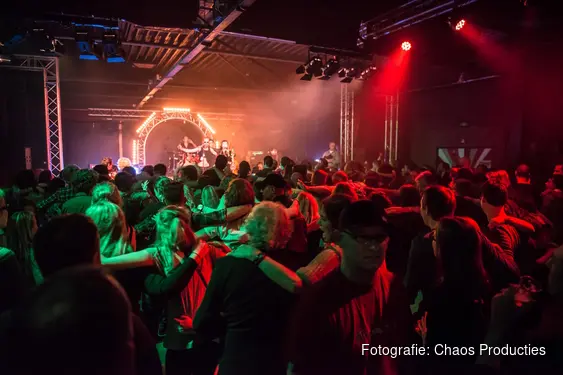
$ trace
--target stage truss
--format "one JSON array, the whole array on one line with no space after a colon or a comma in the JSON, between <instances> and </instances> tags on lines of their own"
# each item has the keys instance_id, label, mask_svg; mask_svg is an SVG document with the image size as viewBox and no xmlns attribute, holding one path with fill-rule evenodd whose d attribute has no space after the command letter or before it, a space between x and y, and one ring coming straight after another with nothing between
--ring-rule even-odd
<instances>
[{"instance_id":1,"label":"stage truss","mask_svg":"<svg viewBox=\"0 0 563 375\"><path fill-rule=\"evenodd\" d=\"M355 139L358 128L355 122L355 94L348 84L341 84L341 91L340 134L340 150L342 157L342 164L349 162L354 160L354 155ZM399 93L395 95L385 95L386 104L385 109L384 161L395 166L398 159L399 135Z\"/></svg>"},{"instance_id":2,"label":"stage truss","mask_svg":"<svg viewBox=\"0 0 563 375\"><path fill-rule=\"evenodd\" d=\"M185 110L181 110L177 111L166 111L152 112L136 131L136 137L133 142L133 157L132 163L144 167L146 159L146 142L152 130L162 123L171 120L181 120L189 122L197 126L205 137L213 138L215 131L197 115L193 115L192 113Z\"/></svg>"},{"instance_id":3,"label":"stage truss","mask_svg":"<svg viewBox=\"0 0 563 375\"><path fill-rule=\"evenodd\" d=\"M340 150L343 164L353 160L354 156L354 140L355 136L354 121L355 116L354 111L354 91L349 89L349 84L343 83L341 86L340 131Z\"/></svg>"},{"instance_id":4,"label":"stage truss","mask_svg":"<svg viewBox=\"0 0 563 375\"><path fill-rule=\"evenodd\" d=\"M131 119L133 120L141 118L148 118L153 112L160 113L163 111L158 111L134 109L88 108L88 116L93 117L97 117L108 120L117 119ZM245 121L245 114L239 114L215 112L199 112L207 121L217 121L240 122Z\"/></svg>"},{"instance_id":5,"label":"stage truss","mask_svg":"<svg viewBox=\"0 0 563 375\"><path fill-rule=\"evenodd\" d=\"M59 175L64 166L63 151L62 122L60 100L59 62L58 57L54 56L12 55L10 57L10 65L0 65L0 66L15 69L29 71L38 71L43 73L44 83L45 126L46 138L47 160L48 169L55 175Z\"/></svg>"},{"instance_id":6,"label":"stage truss","mask_svg":"<svg viewBox=\"0 0 563 375\"><path fill-rule=\"evenodd\" d=\"M384 157L385 162L395 165L398 159L399 133L399 93L395 95L388 95L385 97L386 101L385 110L385 125L384 148L385 152Z\"/></svg>"}]
</instances>

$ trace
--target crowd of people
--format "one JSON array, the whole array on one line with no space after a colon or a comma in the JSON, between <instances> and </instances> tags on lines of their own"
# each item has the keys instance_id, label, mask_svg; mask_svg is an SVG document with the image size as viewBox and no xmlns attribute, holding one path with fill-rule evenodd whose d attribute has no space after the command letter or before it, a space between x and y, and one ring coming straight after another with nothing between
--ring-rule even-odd
<instances>
[{"instance_id":1,"label":"crowd of people","mask_svg":"<svg viewBox=\"0 0 563 375\"><path fill-rule=\"evenodd\" d=\"M90 170L69 165L56 177L49 171L21 171L11 186L0 191L0 374L25 374L214 375L336 374L507 373L562 373L563 342L563 166L557 166L548 181L538 181L528 166L522 164L512 173L480 167L397 168L378 160L369 166L351 161L339 168L340 158L332 149L316 166L282 157L279 164L269 155L256 167L242 160L235 175L229 167L227 158L219 154L213 167L203 171L191 165L180 168L171 179L165 165L145 166L139 173L124 161L116 168L109 157Z\"/></svg>"}]
</instances>

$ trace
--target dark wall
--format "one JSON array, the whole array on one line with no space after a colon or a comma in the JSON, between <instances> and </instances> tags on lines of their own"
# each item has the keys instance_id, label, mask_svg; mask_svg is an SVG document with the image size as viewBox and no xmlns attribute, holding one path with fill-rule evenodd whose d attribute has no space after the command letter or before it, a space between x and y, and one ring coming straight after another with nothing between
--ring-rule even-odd
<instances>
[{"instance_id":1,"label":"dark wall","mask_svg":"<svg viewBox=\"0 0 563 375\"><path fill-rule=\"evenodd\" d=\"M47 168L45 121L44 95L43 86L43 74L36 72L29 72L10 69L0 69L0 172L0 185L10 184L16 172L25 168L25 148L29 146L32 150L32 168Z\"/></svg>"},{"instance_id":2,"label":"dark wall","mask_svg":"<svg viewBox=\"0 0 563 375\"><path fill-rule=\"evenodd\" d=\"M511 166L519 160L523 120L522 102L517 89L498 78L475 82L403 94L401 98L400 110L401 140L400 152L403 160L410 160L419 165L435 165L438 147L492 148L491 158L493 167L502 167ZM467 126L460 126L463 122Z\"/></svg>"},{"instance_id":3,"label":"dark wall","mask_svg":"<svg viewBox=\"0 0 563 375\"><path fill-rule=\"evenodd\" d=\"M98 164L103 157L111 156L115 162L119 158L118 140L118 121L78 121L73 119L69 116L64 116L69 112L63 112L63 121L64 159L65 165L71 164L75 164L83 168L87 167L91 164ZM128 156L131 148L124 143L124 153ZM129 127L125 126L126 130Z\"/></svg>"},{"instance_id":4,"label":"dark wall","mask_svg":"<svg viewBox=\"0 0 563 375\"><path fill-rule=\"evenodd\" d=\"M368 80L368 85L359 90L355 103L356 137L354 160L361 162L367 161L370 162L377 159L379 154L384 152L385 122L385 96L379 94L374 91L372 86L370 86Z\"/></svg>"}]
</instances>

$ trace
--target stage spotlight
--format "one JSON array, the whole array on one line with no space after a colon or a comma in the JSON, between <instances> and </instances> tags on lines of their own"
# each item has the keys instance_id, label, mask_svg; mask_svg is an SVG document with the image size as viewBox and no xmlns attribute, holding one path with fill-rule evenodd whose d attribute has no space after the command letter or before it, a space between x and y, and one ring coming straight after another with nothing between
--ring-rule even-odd
<instances>
[{"instance_id":1,"label":"stage spotlight","mask_svg":"<svg viewBox=\"0 0 563 375\"><path fill-rule=\"evenodd\" d=\"M371 66L366 69L360 74L360 79L362 80L366 80L374 76L377 70L377 67L373 66Z\"/></svg>"},{"instance_id":2,"label":"stage spotlight","mask_svg":"<svg viewBox=\"0 0 563 375\"><path fill-rule=\"evenodd\" d=\"M301 80L307 81L311 81L313 77L313 76L314 75L306 73L308 74L303 75L300 79Z\"/></svg>"},{"instance_id":3,"label":"stage spotlight","mask_svg":"<svg viewBox=\"0 0 563 375\"><path fill-rule=\"evenodd\" d=\"M80 54L79 57L82 60L90 60L97 61L98 57L92 52L91 47L91 42L89 37L89 33L88 29L82 28L78 28L75 32L75 40Z\"/></svg>"},{"instance_id":4,"label":"stage spotlight","mask_svg":"<svg viewBox=\"0 0 563 375\"><path fill-rule=\"evenodd\" d=\"M102 45L103 43L104 57L108 63L124 63L125 59L121 55L119 52L119 47L118 43L117 36L114 32L107 32L103 34Z\"/></svg>"},{"instance_id":5,"label":"stage spotlight","mask_svg":"<svg viewBox=\"0 0 563 375\"><path fill-rule=\"evenodd\" d=\"M345 73L340 82L343 83L350 83L355 79L360 79L361 77L361 73L359 69L353 67L353 68L348 69L344 69Z\"/></svg>"},{"instance_id":6,"label":"stage spotlight","mask_svg":"<svg viewBox=\"0 0 563 375\"><path fill-rule=\"evenodd\" d=\"M322 69L322 74L323 76L319 79L326 80L330 79L330 77L338 72L340 68L340 64L339 61L335 58L331 59L330 59Z\"/></svg>"},{"instance_id":7,"label":"stage spotlight","mask_svg":"<svg viewBox=\"0 0 563 375\"><path fill-rule=\"evenodd\" d=\"M412 46L410 42L406 41L402 43L401 47L403 51L407 51L411 50Z\"/></svg>"},{"instance_id":8,"label":"stage spotlight","mask_svg":"<svg viewBox=\"0 0 563 375\"><path fill-rule=\"evenodd\" d=\"M306 69L306 73L310 75L317 77L321 76L323 72L322 69L323 68L322 59L319 57L315 57L307 64Z\"/></svg>"},{"instance_id":9,"label":"stage spotlight","mask_svg":"<svg viewBox=\"0 0 563 375\"><path fill-rule=\"evenodd\" d=\"M458 31L460 31L465 26L466 22L464 19L461 19L455 26L455 30Z\"/></svg>"},{"instance_id":10,"label":"stage spotlight","mask_svg":"<svg viewBox=\"0 0 563 375\"><path fill-rule=\"evenodd\" d=\"M341 68L338 72L338 76L341 78L345 78L347 74L347 69L343 68Z\"/></svg>"}]
</instances>

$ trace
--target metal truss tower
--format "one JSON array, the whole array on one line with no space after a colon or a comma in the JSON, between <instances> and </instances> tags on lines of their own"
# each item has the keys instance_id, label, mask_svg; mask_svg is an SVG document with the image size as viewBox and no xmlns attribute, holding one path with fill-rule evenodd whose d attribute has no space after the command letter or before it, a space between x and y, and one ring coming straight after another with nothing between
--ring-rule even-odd
<instances>
[{"instance_id":1,"label":"metal truss tower","mask_svg":"<svg viewBox=\"0 0 563 375\"><path fill-rule=\"evenodd\" d=\"M399 131L399 93L393 96L389 95L386 96L385 116L384 149L385 149L384 158L385 161L395 166L398 159Z\"/></svg>"},{"instance_id":2,"label":"metal truss tower","mask_svg":"<svg viewBox=\"0 0 563 375\"><path fill-rule=\"evenodd\" d=\"M349 85L344 82L341 86L341 103L340 126L340 149L343 164L353 160L354 154L354 141L355 133L354 122L355 118L354 113L354 91L349 89Z\"/></svg>"},{"instance_id":3,"label":"metal truss tower","mask_svg":"<svg viewBox=\"0 0 563 375\"><path fill-rule=\"evenodd\" d=\"M44 81L45 121L46 143L48 168L52 171L54 175L58 175L64 168L63 149L62 124L60 98L59 63L58 57L54 56L16 55L10 55L10 65L1 65L1 66L14 69L29 71L38 71L43 73Z\"/></svg>"},{"instance_id":4,"label":"metal truss tower","mask_svg":"<svg viewBox=\"0 0 563 375\"><path fill-rule=\"evenodd\" d=\"M193 114L187 111L183 111L170 111L152 112L150 116L146 119L136 131L137 137L133 142L133 163L144 166L146 161L146 144L148 137L154 128L163 123L169 120L183 120L191 123L198 127L204 137L213 137L215 131L201 116Z\"/></svg>"}]
</instances>

